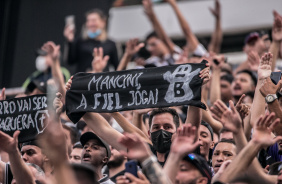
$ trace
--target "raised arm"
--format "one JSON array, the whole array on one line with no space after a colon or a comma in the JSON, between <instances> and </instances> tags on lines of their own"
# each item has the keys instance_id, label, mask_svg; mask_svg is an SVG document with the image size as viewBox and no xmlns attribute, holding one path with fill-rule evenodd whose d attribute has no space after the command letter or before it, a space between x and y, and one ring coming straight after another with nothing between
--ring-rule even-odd
<instances>
[{"instance_id":1,"label":"raised arm","mask_svg":"<svg viewBox=\"0 0 282 184\"><path fill-rule=\"evenodd\" d=\"M18 149L18 137L20 133L20 131L16 131L12 137L0 131L0 145L1 149L9 154L10 163L12 172L14 177L19 184L35 184L35 179L34 179L30 170L21 157L21 155ZM2 174L1 183L2 181L4 184L3 180L4 172L4 168L1 162L1 168Z\"/></svg>"},{"instance_id":2,"label":"raised arm","mask_svg":"<svg viewBox=\"0 0 282 184\"><path fill-rule=\"evenodd\" d=\"M253 138L243 149L236 157L229 166L228 166L223 175L220 176L217 180L224 183L228 183L232 181L242 173L244 173L246 169L250 166L253 160L257 154L259 150L263 148L263 147L267 147L273 144L282 139L282 137L277 137L273 140L271 133L272 131L280 120L278 119L274 120L274 114L269 114L271 115L265 115L264 117L260 116L259 120L255 123L254 130ZM269 176L269 180L268 181L269 183L273 183L277 180L277 176Z\"/></svg>"},{"instance_id":3,"label":"raised arm","mask_svg":"<svg viewBox=\"0 0 282 184\"><path fill-rule=\"evenodd\" d=\"M48 109L50 116L48 119L48 124L43 133L38 135L38 141L44 153L50 160L53 165L55 171L54 174L57 183L64 183L75 184L79 183L75 179L73 171L70 166L68 162L68 153L67 142L60 119L60 114L62 111L62 101L60 106L59 104L61 96L62 95L58 94L53 103L56 109Z\"/></svg>"},{"instance_id":4,"label":"raised arm","mask_svg":"<svg viewBox=\"0 0 282 184\"><path fill-rule=\"evenodd\" d=\"M83 118L88 126L100 137L104 140L110 145L114 147L118 150L126 150L126 148L117 142L117 140L124 136L119 132L110 126L109 124L100 114L92 112L86 112L83 117ZM68 80L68 81L66 84L66 90L69 90L71 86L72 82L72 78Z\"/></svg>"},{"instance_id":5,"label":"raised arm","mask_svg":"<svg viewBox=\"0 0 282 184\"><path fill-rule=\"evenodd\" d=\"M133 113L133 117L132 124L138 128L148 137L149 137L148 132L148 130L144 124L143 121L142 117L150 111L153 109L137 109L139 110L134 110Z\"/></svg>"},{"instance_id":6,"label":"raised arm","mask_svg":"<svg viewBox=\"0 0 282 184\"><path fill-rule=\"evenodd\" d=\"M187 117L185 123L186 124L191 123L194 127L195 125L197 132L200 125L202 118L202 110L200 108L192 106L189 106L188 110L187 111ZM200 73L199 77L204 80L202 85L204 85L209 82L210 78L210 66L208 62L205 69L204 67L204 69L200 71ZM195 141L196 140L198 139L198 135L197 133Z\"/></svg>"},{"instance_id":7,"label":"raised arm","mask_svg":"<svg viewBox=\"0 0 282 184\"><path fill-rule=\"evenodd\" d=\"M273 72L276 66L276 61L278 56L279 50L280 44L281 46L282 36L282 16L278 14L278 12L274 10L273 12L274 20L274 21L272 29L272 42L270 47L269 49L269 53L270 51L273 55L273 59L272 70Z\"/></svg>"},{"instance_id":8,"label":"raised arm","mask_svg":"<svg viewBox=\"0 0 282 184\"><path fill-rule=\"evenodd\" d=\"M211 51L216 53L220 53L221 45L223 36L222 32L221 23L221 6L219 0L215 0L215 9L209 8L215 19L215 29L212 35L210 43L208 47L208 51L210 52Z\"/></svg>"},{"instance_id":9,"label":"raised arm","mask_svg":"<svg viewBox=\"0 0 282 184\"><path fill-rule=\"evenodd\" d=\"M184 34L186 38L187 43L188 41L189 47L190 47L192 51L196 50L196 49L199 44L199 42L197 38L193 32L192 31L188 23L185 19L178 6L175 0L167 0L167 1L172 7L175 12L181 27Z\"/></svg>"},{"instance_id":10,"label":"raised arm","mask_svg":"<svg viewBox=\"0 0 282 184\"><path fill-rule=\"evenodd\" d=\"M260 89L260 91L263 97L266 98L267 95L271 95L275 94L275 96L280 89L281 89L282 85L282 79L276 86L271 80L269 76L266 80L266 81ZM277 98L273 102L269 102L268 104L268 108L270 112L274 112L276 115L276 117L282 119L282 112ZM280 122L277 126L277 128L273 131L277 134L275 135L282 135L282 123Z\"/></svg>"},{"instance_id":11,"label":"raised arm","mask_svg":"<svg viewBox=\"0 0 282 184\"><path fill-rule=\"evenodd\" d=\"M58 86L58 89L59 91L63 96L62 100L65 105L65 95L66 95L64 79L63 74L61 70L60 59L59 61L60 55L60 45L55 45L55 43L51 41L49 41L42 46L42 50L46 51L48 55L47 56L51 63L52 77Z\"/></svg>"},{"instance_id":12,"label":"raised arm","mask_svg":"<svg viewBox=\"0 0 282 184\"><path fill-rule=\"evenodd\" d=\"M117 71L125 70L128 64L134 55L143 47L144 47L144 43L139 43L138 45L138 39L137 38L133 39L130 39L128 42L127 40L125 52L117 68Z\"/></svg>"},{"instance_id":13,"label":"raised arm","mask_svg":"<svg viewBox=\"0 0 282 184\"><path fill-rule=\"evenodd\" d=\"M125 132L132 133L137 133L142 139L144 141L150 144L152 144L151 140L150 140L147 135L142 132L142 130L141 130L129 122L122 114L118 112L114 112L113 114L112 112L112 116L122 128Z\"/></svg>"},{"instance_id":14,"label":"raised arm","mask_svg":"<svg viewBox=\"0 0 282 184\"><path fill-rule=\"evenodd\" d=\"M103 72L104 69L107 65L109 58L109 56L108 55L104 56L103 52L103 48L101 47L97 48L94 48L93 51L92 69L91 73L99 73Z\"/></svg>"},{"instance_id":15,"label":"raised arm","mask_svg":"<svg viewBox=\"0 0 282 184\"><path fill-rule=\"evenodd\" d=\"M133 159L137 160L141 163L143 172L152 184L170 184L172 183L168 177L163 171L163 170L157 161L157 158L154 156L149 147L137 134L133 134L125 133L124 137L122 137L119 141L123 146L127 147L127 152L123 151L122 152L123 155L131 159Z\"/></svg>"},{"instance_id":16,"label":"raised arm","mask_svg":"<svg viewBox=\"0 0 282 184\"><path fill-rule=\"evenodd\" d=\"M251 109L251 125L253 126L255 122L257 122L260 116L261 115L265 113L265 107L264 109L265 104L265 100L264 98L259 91L263 83L266 79L266 78L270 77L271 73L272 59L272 54L270 53L266 53L261 58L258 70L258 80L255 92L253 103Z\"/></svg>"},{"instance_id":17,"label":"raised arm","mask_svg":"<svg viewBox=\"0 0 282 184\"><path fill-rule=\"evenodd\" d=\"M217 55L213 53L210 53L211 59L212 59L211 63L212 67L212 75L210 89L210 102L212 106L213 104L216 100L221 99L220 82L220 78L221 68L224 63L225 57L224 59L224 55Z\"/></svg>"},{"instance_id":18,"label":"raised arm","mask_svg":"<svg viewBox=\"0 0 282 184\"><path fill-rule=\"evenodd\" d=\"M172 53L174 52L174 47L175 45L165 32L158 19L153 9L153 6L151 0L144 0L142 1L145 12L149 19L155 31L161 40L165 43L168 48L171 54Z\"/></svg>"},{"instance_id":19,"label":"raised arm","mask_svg":"<svg viewBox=\"0 0 282 184\"><path fill-rule=\"evenodd\" d=\"M195 143L194 141L196 136L196 127L192 127L191 124L186 124L181 127L178 128L176 133L176 137L174 137L170 150L170 153L163 169L165 174L169 177L173 184L174 182L175 184L175 179L178 171L180 162L184 157L186 155L193 152L199 145L198 139Z\"/></svg>"}]
</instances>

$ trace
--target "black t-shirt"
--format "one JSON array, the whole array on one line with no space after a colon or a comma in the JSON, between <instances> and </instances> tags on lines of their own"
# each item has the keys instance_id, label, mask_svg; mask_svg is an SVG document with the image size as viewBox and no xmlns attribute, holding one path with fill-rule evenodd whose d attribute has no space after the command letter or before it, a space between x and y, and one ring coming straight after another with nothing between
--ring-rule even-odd
<instances>
[{"instance_id":1,"label":"black t-shirt","mask_svg":"<svg viewBox=\"0 0 282 184\"><path fill-rule=\"evenodd\" d=\"M116 182L116 178L119 176L123 176L125 174L125 170L124 170L120 172L110 178L110 180L114 182L115 184Z\"/></svg>"},{"instance_id":2,"label":"black t-shirt","mask_svg":"<svg viewBox=\"0 0 282 184\"><path fill-rule=\"evenodd\" d=\"M170 151L169 149L165 154L165 161L163 162L158 161L159 164L163 167L164 166ZM153 154L157 157L157 152L151 144L147 144L149 145L151 150Z\"/></svg>"},{"instance_id":3,"label":"black t-shirt","mask_svg":"<svg viewBox=\"0 0 282 184\"><path fill-rule=\"evenodd\" d=\"M5 169L5 171L4 184L10 184L11 183L13 179L13 175L11 171L10 164L6 164Z\"/></svg>"},{"instance_id":4,"label":"black t-shirt","mask_svg":"<svg viewBox=\"0 0 282 184\"><path fill-rule=\"evenodd\" d=\"M108 71L109 69L109 64L113 65L115 69L116 69L119 63L117 51L116 47L115 42L112 41L108 39L104 41L100 41L93 39L84 39L80 38L72 42L68 43L69 51L67 60L68 64L75 64L77 65L76 70L76 72L86 72L86 70L90 70L92 69L92 65L91 65L93 58L93 49L96 48L102 47L104 52L104 56L107 55L110 57L108 61L108 64L104 70L104 71Z\"/></svg>"}]
</instances>

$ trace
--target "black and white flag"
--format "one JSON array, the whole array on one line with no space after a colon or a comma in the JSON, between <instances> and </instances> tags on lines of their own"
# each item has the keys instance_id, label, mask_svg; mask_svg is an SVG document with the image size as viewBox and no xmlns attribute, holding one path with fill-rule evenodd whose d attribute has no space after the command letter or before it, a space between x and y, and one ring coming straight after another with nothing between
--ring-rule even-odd
<instances>
[{"instance_id":1,"label":"black and white flag","mask_svg":"<svg viewBox=\"0 0 282 184\"><path fill-rule=\"evenodd\" d=\"M199 76L199 72L206 67L207 61L204 60L202 63L177 65L154 68L129 70L103 73L79 73L74 75L71 87L66 96L66 112L70 119L75 123L83 116L85 112L112 112L139 109L148 108L153 108L184 105L190 105L199 107L205 109L205 105L201 101L201 92L202 80Z\"/></svg>"},{"instance_id":2,"label":"black and white flag","mask_svg":"<svg viewBox=\"0 0 282 184\"><path fill-rule=\"evenodd\" d=\"M47 108L47 99L46 95L36 95L20 98L15 98L13 99L0 101L0 130L6 133L11 136L13 136L13 133L18 130L21 131L19 138L19 142L24 142L34 140L37 135L43 132L46 127L46 120L49 116Z\"/></svg>"}]
</instances>

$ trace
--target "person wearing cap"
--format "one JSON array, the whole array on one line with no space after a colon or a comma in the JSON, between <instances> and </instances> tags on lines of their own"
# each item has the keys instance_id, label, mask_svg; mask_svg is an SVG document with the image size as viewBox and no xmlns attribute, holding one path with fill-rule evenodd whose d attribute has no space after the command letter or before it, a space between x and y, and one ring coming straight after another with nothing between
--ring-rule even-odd
<instances>
[{"instance_id":1,"label":"person wearing cap","mask_svg":"<svg viewBox=\"0 0 282 184\"><path fill-rule=\"evenodd\" d=\"M207 123L203 121L201 121L201 123L199 127L199 136L198 136L200 144L200 154L205 158L207 162L210 162L210 153L214 146L213 137L213 130L211 126Z\"/></svg>"},{"instance_id":2,"label":"person wearing cap","mask_svg":"<svg viewBox=\"0 0 282 184\"><path fill-rule=\"evenodd\" d=\"M70 155L70 163L81 163L81 159L82 151L83 147L79 141L78 143L76 143L73 147L72 151Z\"/></svg>"},{"instance_id":3,"label":"person wearing cap","mask_svg":"<svg viewBox=\"0 0 282 184\"><path fill-rule=\"evenodd\" d=\"M250 51L254 51L258 53L259 56L261 56L266 52L268 51L271 43L269 36L266 32L262 31L258 31L260 32L252 32L248 34L245 38L244 43L244 52L249 53Z\"/></svg>"},{"instance_id":4,"label":"person wearing cap","mask_svg":"<svg viewBox=\"0 0 282 184\"><path fill-rule=\"evenodd\" d=\"M96 168L96 171L98 175L99 181L99 183L104 184L113 184L113 183L108 177L106 174L102 175L102 169L108 162L111 156L111 151L108 144L103 140L95 134L92 132L86 132L81 136L80 141L83 147L82 154L82 163L87 163L92 165L92 166Z\"/></svg>"},{"instance_id":5,"label":"person wearing cap","mask_svg":"<svg viewBox=\"0 0 282 184\"><path fill-rule=\"evenodd\" d=\"M211 182L212 174L208 165L205 159L201 156L197 154L193 153L191 153L184 157L180 164L179 168L180 168L176 176L176 183L184 184L188 183L199 184L208 184Z\"/></svg>"}]
</instances>

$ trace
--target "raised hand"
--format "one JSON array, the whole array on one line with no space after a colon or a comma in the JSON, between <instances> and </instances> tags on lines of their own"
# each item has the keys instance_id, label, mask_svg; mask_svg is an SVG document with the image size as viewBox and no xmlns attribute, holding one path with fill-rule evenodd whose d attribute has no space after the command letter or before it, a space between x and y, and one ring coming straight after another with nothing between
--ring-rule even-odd
<instances>
[{"instance_id":1,"label":"raised hand","mask_svg":"<svg viewBox=\"0 0 282 184\"><path fill-rule=\"evenodd\" d=\"M230 106L230 110L221 100L217 100L214 104L214 107L211 107L211 111L213 112L213 117L222 123L223 127L228 130L233 132L233 133L237 134L240 128L242 128L242 122L241 118L239 114L234 106L233 102L230 100L229 102Z\"/></svg>"},{"instance_id":2,"label":"raised hand","mask_svg":"<svg viewBox=\"0 0 282 184\"><path fill-rule=\"evenodd\" d=\"M202 85L204 85L208 83L210 79L210 65L208 62L206 65L206 69L205 67L204 69L200 71L200 74L199 76L202 80L203 78L203 82Z\"/></svg>"},{"instance_id":3,"label":"raised hand","mask_svg":"<svg viewBox=\"0 0 282 184\"><path fill-rule=\"evenodd\" d=\"M59 119L56 118L53 109L49 109L50 116L47 121L48 121L47 127L45 129L43 133L38 135L38 140L39 144L46 155L51 161L55 166L56 166L67 163L68 159L67 148L67 142L65 134L64 134L62 125Z\"/></svg>"},{"instance_id":4,"label":"raised hand","mask_svg":"<svg viewBox=\"0 0 282 184\"><path fill-rule=\"evenodd\" d=\"M225 62L225 58L223 54L217 54L213 52L211 52L210 51L208 60L212 61L211 63L213 71L215 69L220 69L224 63ZM216 62L218 63L215 63Z\"/></svg>"},{"instance_id":5,"label":"raised hand","mask_svg":"<svg viewBox=\"0 0 282 184\"><path fill-rule=\"evenodd\" d=\"M282 136L279 136L273 139L272 134L272 132L280 121L280 119L279 118L275 119L275 113L270 113L272 114L267 114L263 116L261 116L254 126L254 130L253 134L252 139L255 143L260 145L261 147L265 147L270 146L277 142L282 140Z\"/></svg>"},{"instance_id":6,"label":"raised hand","mask_svg":"<svg viewBox=\"0 0 282 184\"><path fill-rule=\"evenodd\" d=\"M196 127L191 125L192 124L184 124L183 126L178 128L177 131L176 135L173 140L170 150L171 152L184 156L189 153L192 153L199 145L200 144L199 141L195 142L194 143L196 136Z\"/></svg>"},{"instance_id":7,"label":"raised hand","mask_svg":"<svg viewBox=\"0 0 282 184\"><path fill-rule=\"evenodd\" d=\"M50 41L46 42L41 48L43 50L46 52L47 52L47 56L49 56L52 60L53 62L58 60L60 56L60 45L56 45L54 42Z\"/></svg>"},{"instance_id":8,"label":"raised hand","mask_svg":"<svg viewBox=\"0 0 282 184\"><path fill-rule=\"evenodd\" d=\"M282 16L278 14L278 12L274 10L273 12L274 20L272 31L272 37L273 41L277 41L278 42L282 41Z\"/></svg>"},{"instance_id":9,"label":"raised hand","mask_svg":"<svg viewBox=\"0 0 282 184\"><path fill-rule=\"evenodd\" d=\"M68 42L72 42L74 40L75 32L75 28L74 30L73 26L69 25L64 28L64 33L63 31L64 36Z\"/></svg>"},{"instance_id":10,"label":"raised hand","mask_svg":"<svg viewBox=\"0 0 282 184\"><path fill-rule=\"evenodd\" d=\"M139 178L137 178L133 175L130 173L126 173L124 174L126 175L117 177L116 182L116 184L125 184L129 183L134 184L150 184L149 180L146 177L141 171L138 171L137 173Z\"/></svg>"},{"instance_id":11,"label":"raised hand","mask_svg":"<svg viewBox=\"0 0 282 184\"><path fill-rule=\"evenodd\" d=\"M0 102L2 100L6 100L5 88L3 88L0 95Z\"/></svg>"},{"instance_id":12,"label":"raised hand","mask_svg":"<svg viewBox=\"0 0 282 184\"><path fill-rule=\"evenodd\" d=\"M247 58L248 64L249 66L252 71L256 71L257 72L259 67L260 61L260 59L258 53L255 51L250 51L248 54L248 60Z\"/></svg>"},{"instance_id":13,"label":"raised hand","mask_svg":"<svg viewBox=\"0 0 282 184\"><path fill-rule=\"evenodd\" d=\"M0 132L0 150L6 152L10 154L10 153L18 151L17 149L18 145L18 137L20 133L20 131L16 131L14 132L13 137L11 137L5 133L1 131Z\"/></svg>"},{"instance_id":14,"label":"raised hand","mask_svg":"<svg viewBox=\"0 0 282 184\"><path fill-rule=\"evenodd\" d=\"M269 94L275 94L281 89L282 85L282 81L280 80L278 84L276 86L271 80L269 76L266 80L266 81L260 89L261 94L265 97Z\"/></svg>"},{"instance_id":15,"label":"raised hand","mask_svg":"<svg viewBox=\"0 0 282 184\"><path fill-rule=\"evenodd\" d=\"M103 49L104 48L99 47L98 49L96 48L93 49L93 58L94 56L92 63L92 68L95 73L103 72L103 71L107 64L109 59L109 56L108 55L104 56Z\"/></svg>"},{"instance_id":16,"label":"raised hand","mask_svg":"<svg viewBox=\"0 0 282 184\"><path fill-rule=\"evenodd\" d=\"M63 106L63 104L61 100L62 96L62 95L59 91L57 94L56 92L56 97L53 102L53 106L55 110L58 117L59 117L62 112Z\"/></svg>"},{"instance_id":17,"label":"raised hand","mask_svg":"<svg viewBox=\"0 0 282 184\"><path fill-rule=\"evenodd\" d=\"M247 116L249 115L250 110L250 106L247 105L242 103L244 98L245 98L245 94L243 94L240 98L235 107L236 107L236 109L239 113L242 120Z\"/></svg>"},{"instance_id":18,"label":"raised hand","mask_svg":"<svg viewBox=\"0 0 282 184\"><path fill-rule=\"evenodd\" d=\"M121 151L121 153L125 156L130 158L131 159L135 159L139 161L139 162L143 162L144 160L152 155L152 153L150 150L150 149L146 143L136 134L124 133L124 136L119 139L118 142L124 146L127 147L128 151L128 152Z\"/></svg>"},{"instance_id":19,"label":"raised hand","mask_svg":"<svg viewBox=\"0 0 282 184\"><path fill-rule=\"evenodd\" d=\"M219 19L221 15L221 6L219 2L219 0L215 0L215 8L214 9L210 7L209 8L210 11L216 19Z\"/></svg>"},{"instance_id":20,"label":"raised hand","mask_svg":"<svg viewBox=\"0 0 282 184\"><path fill-rule=\"evenodd\" d=\"M153 15L154 11L153 10L153 6L151 0L142 0L142 3L144 8L144 12L145 12L148 17L149 15L149 17Z\"/></svg>"},{"instance_id":21,"label":"raised hand","mask_svg":"<svg viewBox=\"0 0 282 184\"><path fill-rule=\"evenodd\" d=\"M258 69L258 80L263 80L267 78L268 77L270 77L272 70L271 71L272 61L273 55L269 52L270 53L265 53L261 58L260 63Z\"/></svg>"},{"instance_id":22,"label":"raised hand","mask_svg":"<svg viewBox=\"0 0 282 184\"><path fill-rule=\"evenodd\" d=\"M65 87L66 91L70 90L72 83L73 76L72 75L70 79L69 79L65 85Z\"/></svg>"},{"instance_id":23,"label":"raised hand","mask_svg":"<svg viewBox=\"0 0 282 184\"><path fill-rule=\"evenodd\" d=\"M126 48L125 52L130 56L132 57L134 55L143 47L144 47L144 43L139 43L138 45L138 39L136 38L134 39L130 39L126 44Z\"/></svg>"}]
</instances>

